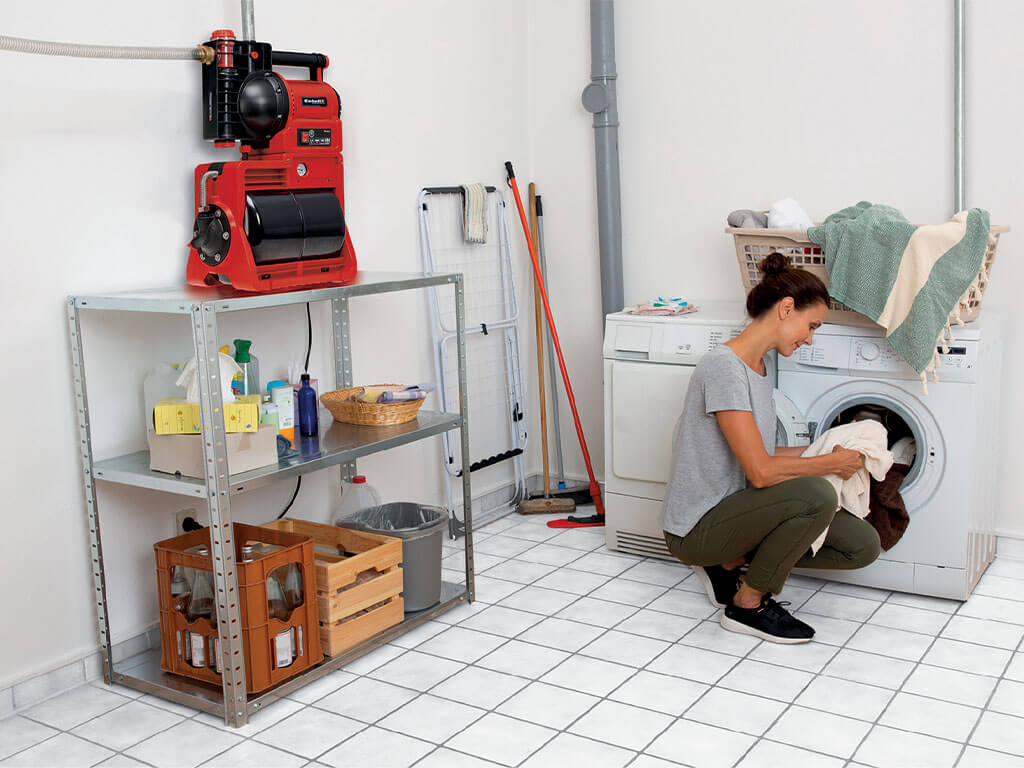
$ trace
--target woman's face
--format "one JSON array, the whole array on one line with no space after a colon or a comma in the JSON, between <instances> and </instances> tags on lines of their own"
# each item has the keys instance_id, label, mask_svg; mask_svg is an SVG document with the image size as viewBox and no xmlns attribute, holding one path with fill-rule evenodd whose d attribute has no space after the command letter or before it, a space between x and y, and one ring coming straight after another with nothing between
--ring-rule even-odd
<instances>
[{"instance_id":1,"label":"woman's face","mask_svg":"<svg viewBox=\"0 0 1024 768\"><path fill-rule=\"evenodd\" d=\"M828 308L824 303L817 303L800 310L796 309L791 298L787 297L780 301L778 308L780 321L778 338L776 348L779 354L789 358L797 349L803 346L812 344L814 331L823 324Z\"/></svg>"}]
</instances>

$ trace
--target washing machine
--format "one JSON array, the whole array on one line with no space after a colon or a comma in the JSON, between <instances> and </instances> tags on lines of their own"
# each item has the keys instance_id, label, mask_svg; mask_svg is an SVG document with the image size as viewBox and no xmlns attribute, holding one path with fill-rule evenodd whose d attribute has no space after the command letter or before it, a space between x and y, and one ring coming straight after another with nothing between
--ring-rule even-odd
<instances>
[{"instance_id":1,"label":"washing machine","mask_svg":"<svg viewBox=\"0 0 1024 768\"><path fill-rule=\"evenodd\" d=\"M606 316L604 348L605 469L606 544L610 548L644 556L675 560L666 547L660 522L661 507L669 475L672 452L672 436L694 368L705 353L739 334L747 322L743 304L737 302L694 302L701 308L695 313L675 317L632 315L621 312Z\"/></svg>"},{"instance_id":2,"label":"washing machine","mask_svg":"<svg viewBox=\"0 0 1024 768\"><path fill-rule=\"evenodd\" d=\"M806 445L824 431L867 410L887 426L891 444L898 440L915 448L911 468L900 489L911 520L902 538L869 567L848 571L803 569L796 572L841 582L961 600L966 600L995 553L994 508L998 461L995 452L1001 361L998 340L981 329L980 322L955 330L956 338L940 356L939 382L928 381L926 396L919 377L887 342L881 329L827 324L816 330L813 346L801 348L789 358L778 357L776 402L780 445Z\"/></svg>"}]
</instances>

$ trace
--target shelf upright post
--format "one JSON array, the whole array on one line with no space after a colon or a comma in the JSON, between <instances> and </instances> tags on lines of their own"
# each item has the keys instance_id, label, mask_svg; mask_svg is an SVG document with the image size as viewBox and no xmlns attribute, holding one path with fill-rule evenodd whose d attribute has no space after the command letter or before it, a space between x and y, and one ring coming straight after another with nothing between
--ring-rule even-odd
<instances>
[{"instance_id":1,"label":"shelf upright post","mask_svg":"<svg viewBox=\"0 0 1024 768\"><path fill-rule=\"evenodd\" d=\"M347 296L342 296L332 300L332 323L334 347L335 373L335 389L340 389L352 387L353 375L351 353L351 342L349 312L349 300ZM356 472L356 461L340 464L341 481L351 481Z\"/></svg>"},{"instance_id":2,"label":"shelf upright post","mask_svg":"<svg viewBox=\"0 0 1024 768\"><path fill-rule=\"evenodd\" d=\"M94 480L92 476L93 462L91 434L82 345L79 309L74 298L68 298L68 315L76 409L80 440L85 498L87 507L90 547L97 613L97 618L104 680L108 685L113 683L113 663L110 642L110 634L99 518Z\"/></svg>"},{"instance_id":3,"label":"shelf upright post","mask_svg":"<svg viewBox=\"0 0 1024 768\"><path fill-rule=\"evenodd\" d=\"M468 599L471 603L475 598L471 481L468 416L468 398L465 329L465 304L463 275L459 273L454 276L454 285L456 312L456 332L458 367L460 421L463 492L466 584Z\"/></svg>"},{"instance_id":4,"label":"shelf upright post","mask_svg":"<svg viewBox=\"0 0 1024 768\"><path fill-rule=\"evenodd\" d=\"M209 513L212 560L216 593L216 614L222 667L224 719L228 726L241 727L247 723L247 698L245 663L232 523L230 509L230 492L217 334L216 306L213 301L192 304L193 337L199 377L201 423L206 487Z\"/></svg>"}]
</instances>

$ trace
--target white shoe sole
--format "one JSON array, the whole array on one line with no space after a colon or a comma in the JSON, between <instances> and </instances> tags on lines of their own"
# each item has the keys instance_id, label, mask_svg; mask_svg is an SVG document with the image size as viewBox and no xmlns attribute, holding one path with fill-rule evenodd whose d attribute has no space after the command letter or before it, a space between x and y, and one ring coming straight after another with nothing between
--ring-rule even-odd
<instances>
[{"instance_id":1,"label":"white shoe sole","mask_svg":"<svg viewBox=\"0 0 1024 768\"><path fill-rule=\"evenodd\" d=\"M808 642L814 638L789 638L781 637L764 632L751 627L728 617L723 612L720 621L722 627L727 630L756 637L771 642L782 644L800 644Z\"/></svg>"},{"instance_id":2,"label":"white shoe sole","mask_svg":"<svg viewBox=\"0 0 1024 768\"><path fill-rule=\"evenodd\" d=\"M705 590L707 596L712 605L719 608L724 608L725 604L719 602L716 597L712 583L704 568L699 566L690 566L701 582Z\"/></svg>"}]
</instances>

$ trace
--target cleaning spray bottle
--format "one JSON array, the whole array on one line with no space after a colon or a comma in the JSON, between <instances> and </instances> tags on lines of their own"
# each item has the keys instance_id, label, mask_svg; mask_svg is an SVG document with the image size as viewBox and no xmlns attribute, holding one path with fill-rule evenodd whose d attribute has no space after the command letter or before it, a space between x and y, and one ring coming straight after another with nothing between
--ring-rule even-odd
<instances>
[{"instance_id":1,"label":"cleaning spray bottle","mask_svg":"<svg viewBox=\"0 0 1024 768\"><path fill-rule=\"evenodd\" d=\"M236 339L234 343L236 348L235 360L242 372L232 380L232 390L237 395L260 394L261 390L260 386L259 367L258 359L250 351L252 340Z\"/></svg>"}]
</instances>

